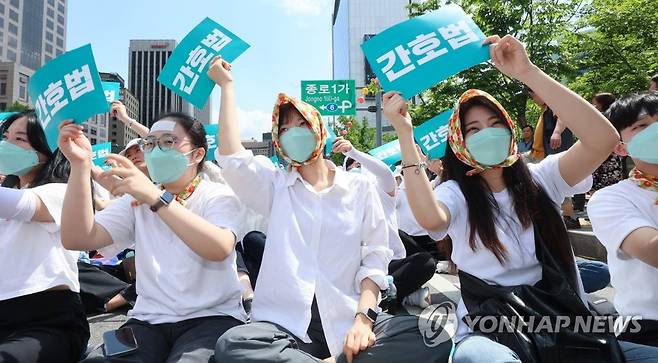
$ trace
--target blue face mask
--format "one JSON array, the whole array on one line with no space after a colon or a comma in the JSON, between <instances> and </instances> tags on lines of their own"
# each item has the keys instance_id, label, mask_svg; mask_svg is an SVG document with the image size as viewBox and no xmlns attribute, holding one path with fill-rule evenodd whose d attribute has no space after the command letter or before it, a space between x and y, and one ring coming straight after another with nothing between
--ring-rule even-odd
<instances>
[{"instance_id":1,"label":"blue face mask","mask_svg":"<svg viewBox=\"0 0 658 363\"><path fill-rule=\"evenodd\" d=\"M286 155L293 160L300 163L306 162L310 157L316 148L317 142L315 134L309 129L305 127L293 127L286 131L280 138L281 147Z\"/></svg>"},{"instance_id":2,"label":"blue face mask","mask_svg":"<svg viewBox=\"0 0 658 363\"><path fill-rule=\"evenodd\" d=\"M362 171L360 167L356 167L351 169L350 168L350 172L355 173L361 173Z\"/></svg>"},{"instance_id":3,"label":"blue face mask","mask_svg":"<svg viewBox=\"0 0 658 363\"><path fill-rule=\"evenodd\" d=\"M31 150L27 150L7 141L0 141L0 174L5 175L9 175L22 176L26 174L39 163L37 151Z\"/></svg>"},{"instance_id":4,"label":"blue face mask","mask_svg":"<svg viewBox=\"0 0 658 363\"><path fill-rule=\"evenodd\" d=\"M510 130L503 128L490 127L479 131L471 136L466 141L466 147L476 161L481 164L487 166L494 166L502 163L509 157L509 153L511 138L511 134Z\"/></svg>"},{"instance_id":5,"label":"blue face mask","mask_svg":"<svg viewBox=\"0 0 658 363\"><path fill-rule=\"evenodd\" d=\"M635 135L628 145L627 149L630 156L635 159L638 159L644 162L652 164L658 164L658 122L654 122L643 130Z\"/></svg>"},{"instance_id":6,"label":"blue face mask","mask_svg":"<svg viewBox=\"0 0 658 363\"><path fill-rule=\"evenodd\" d=\"M164 151L159 148L161 147L156 147L152 150L145 153L145 160L151 180L159 184L171 183L181 178L190 164L187 155L193 151L185 154L175 149L171 149Z\"/></svg>"}]
</instances>

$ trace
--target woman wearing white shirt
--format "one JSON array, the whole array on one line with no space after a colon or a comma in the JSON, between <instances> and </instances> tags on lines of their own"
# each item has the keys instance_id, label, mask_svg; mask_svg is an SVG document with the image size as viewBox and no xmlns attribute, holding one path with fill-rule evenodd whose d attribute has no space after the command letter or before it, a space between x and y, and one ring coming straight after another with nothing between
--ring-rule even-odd
<instances>
[{"instance_id":1,"label":"woman wearing white shirt","mask_svg":"<svg viewBox=\"0 0 658 363\"><path fill-rule=\"evenodd\" d=\"M450 344L431 348L425 345L418 330L418 320L413 317L377 317L378 291L386 288L386 270L391 254L388 244L388 232L383 210L374 186L364 178L353 173L347 173L321 157L327 135L318 111L311 106L284 94L279 94L272 118L273 141L278 152L291 165L288 171L280 170L266 157L255 157L241 145L237 123L232 77L228 63L216 58L212 64L207 75L222 87L218 160L223 169L225 179L244 203L258 213L269 217L266 243L252 307L252 324L232 329L218 340L215 356L218 362L317 362L323 359L353 362L397 362L405 360L438 361L450 348Z\"/></svg>"},{"instance_id":2,"label":"woman wearing white shirt","mask_svg":"<svg viewBox=\"0 0 658 363\"><path fill-rule=\"evenodd\" d=\"M84 136L80 125L63 124L60 130L59 147L71 162L71 175L65 197L62 221L62 238L65 248L81 250L97 250L106 257L113 256L135 243L135 248L138 297L135 306L128 314L131 319L123 326L132 328L139 348L120 359L132 362L189 361L207 361L212 356L216 340L225 331L244 322L246 315L241 305L241 288L237 276L234 247L242 219L242 207L228 186L208 181L199 174L208 148L203 124L182 113L170 113L158 120L144 139L144 152L150 179L126 158L119 155L108 155L108 161L116 165L104 175L123 179L114 183L112 194L124 196L95 215L87 205L90 201L90 143ZM89 361L104 361L97 354Z\"/></svg>"},{"instance_id":3,"label":"woman wearing white shirt","mask_svg":"<svg viewBox=\"0 0 658 363\"><path fill-rule=\"evenodd\" d=\"M344 167L346 171L360 173L365 176L375 185L384 210L389 232L389 246L394 254L388 267L388 273L392 278L397 291L397 297L395 305L403 304L417 306L425 309L431 302L429 288L421 286L431 279L435 272L436 262L428 252L409 252L400 237L396 212L396 201L400 197L396 180L390 168L380 160L368 154L354 148L349 140L339 137L334 143L333 152L342 152L345 156ZM398 306L388 306L389 311L395 311Z\"/></svg>"},{"instance_id":4,"label":"woman wearing white shirt","mask_svg":"<svg viewBox=\"0 0 658 363\"><path fill-rule=\"evenodd\" d=\"M9 117L0 127L0 173L7 176L0 188L0 267L3 276L0 282L0 362L77 362L86 348L89 335L89 329L79 295L78 271L76 264L78 252L64 250L60 238L60 219L64 194L69 173L69 164L59 151L51 152L44 133L34 111L29 111Z\"/></svg>"},{"instance_id":5,"label":"woman wearing white shirt","mask_svg":"<svg viewBox=\"0 0 658 363\"><path fill-rule=\"evenodd\" d=\"M507 311L488 312L487 308L505 306L506 301L499 296L510 296L500 292L563 288L562 294L552 296L550 301L569 301L570 305L558 307L572 316L588 316L589 312L581 299L584 295L567 234L557 207L566 196L587 191L591 185L591 174L608 155L619 139L618 133L602 115L584 100L543 73L530 62L523 46L517 39L509 35L502 38L496 36L487 38L493 63L503 74L516 78L538 92L567 125L581 140L565 153L554 155L535 165L526 166L519 158L512 132L516 127L505 110L493 97L479 90L468 90L459 100L449 127L449 144L444 161L446 180L436 188L433 195L414 144L412 125L405 100L396 92L388 92L384 97L384 111L398 133L403 157L403 168L409 202L418 221L437 240L449 235L453 242L452 259L460 270L462 297L470 307L461 301L457 310L456 348L453 359L455 363L483 361L506 362L535 361L540 350L543 361L564 361L571 356L560 342L553 346L543 340L514 341L514 335L481 333L485 329L475 324L475 333L461 320L467 315L494 318L511 314ZM653 348L619 342L627 361L647 361L658 358L658 351ZM599 362L610 358L610 352L622 355L612 336L608 334L611 343L592 350ZM592 357L592 351L577 350L581 358ZM547 277L556 267L564 273ZM536 308L536 301L513 301L518 304L525 302ZM550 354L566 353L558 359ZM497 293L482 297L484 291ZM559 283L549 284L558 279Z\"/></svg>"}]
</instances>

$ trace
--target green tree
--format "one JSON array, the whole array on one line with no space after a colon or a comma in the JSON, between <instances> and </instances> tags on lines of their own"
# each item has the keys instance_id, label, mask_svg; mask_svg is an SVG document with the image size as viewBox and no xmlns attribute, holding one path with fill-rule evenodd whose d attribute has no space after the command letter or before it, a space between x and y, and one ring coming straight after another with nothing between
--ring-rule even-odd
<instances>
[{"instance_id":1,"label":"green tree","mask_svg":"<svg viewBox=\"0 0 658 363\"><path fill-rule=\"evenodd\" d=\"M30 108L29 106L18 102L14 102L13 104L9 105L5 111L8 112L23 112L29 110Z\"/></svg>"},{"instance_id":2,"label":"green tree","mask_svg":"<svg viewBox=\"0 0 658 363\"><path fill-rule=\"evenodd\" d=\"M568 34L574 22L583 11L585 1L581 0L460 0L451 2L461 6L467 13L472 14L474 21L486 35L499 35L512 34L524 43L533 63L556 79L567 79L574 73L574 67L567 63L562 44L557 41ZM469 88L477 88L488 92L498 99L508 111L521 125L535 122L537 110L533 108L532 116L526 120L526 114L529 102L527 93L521 84L501 74L488 62L460 73L421 94L421 102L410 110L415 124L419 124L447 109L452 108L460 95ZM419 4L410 4L409 9L412 16L417 16L436 9L449 1L429 0Z\"/></svg>"},{"instance_id":3,"label":"green tree","mask_svg":"<svg viewBox=\"0 0 658 363\"><path fill-rule=\"evenodd\" d=\"M334 126L337 136L342 136L351 142L354 148L360 151L367 152L376 147L375 128L369 126L368 120L365 116L359 121L353 116L341 116L337 118ZM390 133L384 133L382 138L383 144L397 139L397 135L394 133L388 132ZM341 154L331 154L332 161L338 165L342 165L345 156ZM342 135L342 131L347 131L347 135Z\"/></svg>"},{"instance_id":4,"label":"green tree","mask_svg":"<svg viewBox=\"0 0 658 363\"><path fill-rule=\"evenodd\" d=\"M585 9L585 13L576 24L576 29L565 38L565 48L573 50L570 55L575 68L579 71L570 83L570 87L583 96L589 98L599 92L611 92L619 96L647 89L650 76L658 72L658 0L592 0Z\"/></svg>"}]
</instances>

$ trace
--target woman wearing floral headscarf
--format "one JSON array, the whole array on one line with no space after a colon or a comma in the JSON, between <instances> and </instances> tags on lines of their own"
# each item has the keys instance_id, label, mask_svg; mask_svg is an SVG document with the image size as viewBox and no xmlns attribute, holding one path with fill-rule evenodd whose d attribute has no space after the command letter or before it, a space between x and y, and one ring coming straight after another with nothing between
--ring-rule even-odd
<instances>
[{"instance_id":1,"label":"woman wearing floral headscarf","mask_svg":"<svg viewBox=\"0 0 658 363\"><path fill-rule=\"evenodd\" d=\"M586 192L591 186L591 173L605 160L619 140L619 135L608 121L586 101L545 74L531 63L522 44L512 36L495 36L487 38L493 63L503 74L518 80L535 90L581 140L567 151L548 157L538 164L528 165L520 160L514 135L515 125L505 110L491 95L479 90L468 90L458 99L449 127L449 145L444 158L443 183L432 192L414 145L411 121L405 100L395 91L384 94L384 112L398 133L403 157L403 170L408 198L416 219L437 241L449 235L453 242L452 259L459 269L462 297L457 310L458 324L453 362L566 362L575 355L595 361L617 361L622 351L628 362L639 357L658 357L658 352L652 348L616 341L612 336L600 347L598 338L592 347L594 352L579 350L582 346L569 346L559 339L564 336L544 331L545 335L515 331L499 331L500 324L492 328L476 321L496 321L533 311L540 317L563 315L570 317L590 316L567 233L558 208L566 196Z\"/></svg>"},{"instance_id":2,"label":"woman wearing floral headscarf","mask_svg":"<svg viewBox=\"0 0 658 363\"><path fill-rule=\"evenodd\" d=\"M328 136L318 111L308 104L282 93L278 95L272 117L273 142L278 153L289 165L288 170L279 169L267 158L253 155L241 145L235 111L232 77L228 63L215 58L207 74L222 88L221 99L219 145L217 158L226 180L244 204L261 214L269 217L267 240L256 285L252 309L252 323L242 329L231 329L218 340L215 360L222 362L318 362L324 359L341 362L398 362L410 360L433 362L446 358L452 344L427 347L418 329L418 320L413 317L392 317L377 313L379 292L387 288L386 271L392 253L388 246L388 230L382 206L374 186L363 176L344 171L321 157Z\"/></svg>"}]
</instances>

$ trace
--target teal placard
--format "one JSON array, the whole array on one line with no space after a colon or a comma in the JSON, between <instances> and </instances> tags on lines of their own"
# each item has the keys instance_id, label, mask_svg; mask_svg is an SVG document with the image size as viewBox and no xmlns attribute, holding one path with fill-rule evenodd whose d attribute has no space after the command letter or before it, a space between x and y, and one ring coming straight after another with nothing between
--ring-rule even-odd
<instances>
[{"instance_id":1,"label":"teal placard","mask_svg":"<svg viewBox=\"0 0 658 363\"><path fill-rule=\"evenodd\" d=\"M442 158L445 154L447 144L448 130L448 123L454 111L450 110L442 113L414 128L414 137L416 142L420 147L425 155L428 155L430 160L438 159Z\"/></svg>"},{"instance_id":2,"label":"teal placard","mask_svg":"<svg viewBox=\"0 0 658 363\"><path fill-rule=\"evenodd\" d=\"M217 148L218 144L217 142L218 138L218 124L210 124L204 125L208 146L208 150L206 156L206 161L211 161L215 160L215 152Z\"/></svg>"},{"instance_id":3,"label":"teal placard","mask_svg":"<svg viewBox=\"0 0 658 363\"><path fill-rule=\"evenodd\" d=\"M206 73L211 61L216 55L221 55L227 62L232 62L240 55L249 48L248 44L234 34L211 19L206 18L190 32L174 50L158 77L159 82L198 108L203 109L215 85L213 81L207 77Z\"/></svg>"},{"instance_id":4,"label":"teal placard","mask_svg":"<svg viewBox=\"0 0 658 363\"><path fill-rule=\"evenodd\" d=\"M121 95L120 92L120 83L116 82L108 82L102 81L102 85L105 95L107 102L111 102L115 101L120 100Z\"/></svg>"},{"instance_id":5,"label":"teal placard","mask_svg":"<svg viewBox=\"0 0 658 363\"><path fill-rule=\"evenodd\" d=\"M92 160L93 164L100 167L104 170L110 169L110 166L105 164L107 155L111 154L111 142L108 142L100 144L92 145Z\"/></svg>"},{"instance_id":6,"label":"teal placard","mask_svg":"<svg viewBox=\"0 0 658 363\"><path fill-rule=\"evenodd\" d=\"M371 150L368 153L373 156L380 160L389 166L391 166L398 162L402 159L399 141L395 140Z\"/></svg>"},{"instance_id":7,"label":"teal placard","mask_svg":"<svg viewBox=\"0 0 658 363\"><path fill-rule=\"evenodd\" d=\"M63 54L41 67L31 78L28 85L28 92L37 114L39 120L45 132L49 146L54 151L57 147L58 126L62 121L71 119L78 124L84 123L88 119L96 114L108 112L109 108L93 56L91 45L89 44Z\"/></svg>"},{"instance_id":8,"label":"teal placard","mask_svg":"<svg viewBox=\"0 0 658 363\"><path fill-rule=\"evenodd\" d=\"M333 147L333 144L337 137L337 136L334 131L333 127L331 127L330 123L325 120L323 120L325 128L327 131L327 137L324 150L325 155L327 156L331 155Z\"/></svg>"},{"instance_id":9,"label":"teal placard","mask_svg":"<svg viewBox=\"0 0 658 363\"><path fill-rule=\"evenodd\" d=\"M0 125L2 125L2 124L6 119L15 114L17 114L17 112L0 112Z\"/></svg>"},{"instance_id":10,"label":"teal placard","mask_svg":"<svg viewBox=\"0 0 658 363\"><path fill-rule=\"evenodd\" d=\"M458 5L450 4L442 7L438 10L403 22L385 30L362 45L365 56L379 80L382 87L388 91L398 91L407 99L464 70L488 60L489 56L489 46L482 46L485 36L475 23Z\"/></svg>"}]
</instances>

